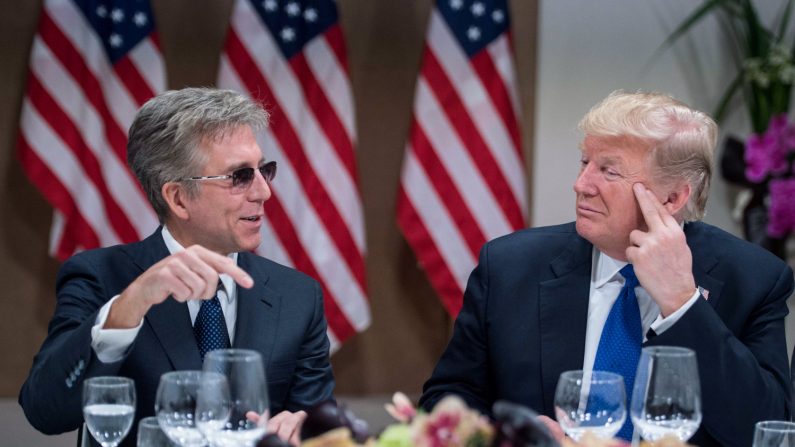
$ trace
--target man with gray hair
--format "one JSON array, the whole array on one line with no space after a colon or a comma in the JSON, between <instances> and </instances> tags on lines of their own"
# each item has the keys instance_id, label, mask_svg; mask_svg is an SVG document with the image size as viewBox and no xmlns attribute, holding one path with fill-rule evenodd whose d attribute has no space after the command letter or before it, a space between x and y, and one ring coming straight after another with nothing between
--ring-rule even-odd
<instances>
[{"instance_id":1,"label":"man with gray hair","mask_svg":"<svg viewBox=\"0 0 795 447\"><path fill-rule=\"evenodd\" d=\"M704 215L718 127L710 117L664 94L615 92L589 111L579 125L582 132L580 171L573 187L576 195L576 222L524 230L489 242L482 248L478 265L470 277L451 341L426 385L420 403L428 410L445 394L457 394L478 410L489 412L494 401L504 399L529 406L542 414L541 419L559 436L563 435L555 421L554 394L559 375L566 370L606 370L623 375L630 396L642 346L672 345L692 349L696 353L703 405L703 420L690 442L699 446L751 444L755 421L770 419L789 419L790 383L784 332L786 301L793 291L793 272L785 263L762 249L698 220ZM634 429L628 417L618 436L630 440Z\"/></svg>"},{"instance_id":2,"label":"man with gray hair","mask_svg":"<svg viewBox=\"0 0 795 447\"><path fill-rule=\"evenodd\" d=\"M271 197L270 183L276 174L276 161L266 161L254 133L267 125L268 115L260 105L235 92L205 88L189 88L164 93L148 101L138 113L129 131L128 164L139 180L162 225L142 242L86 251L67 260L60 269L56 283L57 305L47 336L18 398L30 423L44 433L53 434L76 429L82 424L81 393L84 379L107 374L134 378L137 392L136 420L152 414L159 377L167 371L200 369L206 351L230 347L257 350L264 360L270 401L269 430L296 444L305 409L332 397L334 381L330 365L322 296L318 283L299 272L251 253L260 245L264 202ZM134 427L121 445L135 445Z\"/></svg>"}]
</instances>

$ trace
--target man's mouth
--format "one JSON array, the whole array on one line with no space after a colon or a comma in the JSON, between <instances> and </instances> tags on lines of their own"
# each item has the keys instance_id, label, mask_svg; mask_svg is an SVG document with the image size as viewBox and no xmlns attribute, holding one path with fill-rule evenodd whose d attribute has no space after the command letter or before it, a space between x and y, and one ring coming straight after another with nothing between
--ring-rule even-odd
<instances>
[{"instance_id":1,"label":"man's mouth","mask_svg":"<svg viewBox=\"0 0 795 447\"><path fill-rule=\"evenodd\" d=\"M589 206L581 204L577 204L577 210L581 212L592 213L597 213L601 214L601 212Z\"/></svg>"},{"instance_id":2,"label":"man's mouth","mask_svg":"<svg viewBox=\"0 0 795 447\"><path fill-rule=\"evenodd\" d=\"M241 218L241 220L245 220L251 222L256 222L260 220L261 216L257 215L253 216L250 216Z\"/></svg>"}]
</instances>

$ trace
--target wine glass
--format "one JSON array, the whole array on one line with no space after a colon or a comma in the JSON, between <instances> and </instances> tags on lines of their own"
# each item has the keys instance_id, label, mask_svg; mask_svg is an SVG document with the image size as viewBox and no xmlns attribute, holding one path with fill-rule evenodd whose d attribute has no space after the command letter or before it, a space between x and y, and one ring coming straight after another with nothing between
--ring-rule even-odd
<instances>
[{"instance_id":1,"label":"wine glass","mask_svg":"<svg viewBox=\"0 0 795 447\"><path fill-rule=\"evenodd\" d=\"M223 349L208 352L205 357L202 371L220 373L226 376L229 385L230 405L227 419L221 425L215 421L204 421L204 414L198 414L203 419L200 427L207 438L214 446L253 446L257 440L264 435L268 416L269 402L263 362L261 355L257 351L240 349ZM260 416L256 422L246 416L250 411Z\"/></svg>"},{"instance_id":2,"label":"wine glass","mask_svg":"<svg viewBox=\"0 0 795 447\"><path fill-rule=\"evenodd\" d=\"M195 414L196 426L208 440L211 444L216 445L210 437L217 431L222 430L229 421L232 409L232 405L228 381L225 375L217 372L208 372L204 371L202 376L197 394L197 401Z\"/></svg>"},{"instance_id":3,"label":"wine glass","mask_svg":"<svg viewBox=\"0 0 795 447\"><path fill-rule=\"evenodd\" d=\"M104 447L116 447L128 433L132 425L135 413L136 397L135 388L133 380L125 377L114 377L106 376L90 378L84 382L83 393L83 411L85 422L91 435Z\"/></svg>"},{"instance_id":4,"label":"wine glass","mask_svg":"<svg viewBox=\"0 0 795 447\"><path fill-rule=\"evenodd\" d=\"M695 352L688 348L664 346L642 348L633 391L630 412L633 423L643 439L653 442L667 436L673 436L682 441L688 440L698 428L702 419L699 377Z\"/></svg>"},{"instance_id":5,"label":"wine glass","mask_svg":"<svg viewBox=\"0 0 795 447\"><path fill-rule=\"evenodd\" d=\"M763 421L756 423L753 443L753 447L795 447L795 422L781 421Z\"/></svg>"},{"instance_id":6,"label":"wine glass","mask_svg":"<svg viewBox=\"0 0 795 447\"><path fill-rule=\"evenodd\" d=\"M562 373L557 384L554 401L556 417L565 433L575 441L579 441L586 432L590 432L595 436L605 439L609 439L619 432L627 417L625 388L623 379L619 374L603 371L589 371L575 370Z\"/></svg>"},{"instance_id":7,"label":"wine glass","mask_svg":"<svg viewBox=\"0 0 795 447\"><path fill-rule=\"evenodd\" d=\"M159 425L158 419L154 416L152 416L141 419L138 424L137 439L137 447L172 447L176 445L164 433Z\"/></svg>"},{"instance_id":8,"label":"wine glass","mask_svg":"<svg viewBox=\"0 0 795 447\"><path fill-rule=\"evenodd\" d=\"M155 405L155 412L160 426L169 439L183 447L202 447L207 445L207 441L195 425L195 415L197 403L197 396L202 376L202 371L173 371L162 375L157 389Z\"/></svg>"}]
</instances>

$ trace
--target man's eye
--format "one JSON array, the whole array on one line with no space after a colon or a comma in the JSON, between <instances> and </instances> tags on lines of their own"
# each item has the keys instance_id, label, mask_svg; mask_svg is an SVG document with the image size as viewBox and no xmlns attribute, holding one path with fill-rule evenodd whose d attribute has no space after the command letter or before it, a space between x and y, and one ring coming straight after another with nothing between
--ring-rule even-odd
<instances>
[{"instance_id":1,"label":"man's eye","mask_svg":"<svg viewBox=\"0 0 795 447\"><path fill-rule=\"evenodd\" d=\"M606 177L611 178L618 178L621 176L620 173L612 169L608 168L603 168L602 171L604 173Z\"/></svg>"}]
</instances>

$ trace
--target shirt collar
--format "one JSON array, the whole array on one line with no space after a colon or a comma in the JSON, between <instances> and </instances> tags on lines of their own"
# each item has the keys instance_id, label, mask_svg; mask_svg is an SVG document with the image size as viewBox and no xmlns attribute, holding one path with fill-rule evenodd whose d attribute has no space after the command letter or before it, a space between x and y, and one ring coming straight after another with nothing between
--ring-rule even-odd
<instances>
[{"instance_id":1,"label":"shirt collar","mask_svg":"<svg viewBox=\"0 0 795 447\"><path fill-rule=\"evenodd\" d=\"M165 225L163 225L161 233L165 244L170 254L173 254L181 251L185 249L173 236ZM228 302L232 303L232 294L227 291L235 290L234 289L235 284L233 279L227 274L220 274L219 277L227 293L223 294L227 297ZM226 255L237 264L238 258L238 254L237 252Z\"/></svg>"},{"instance_id":2,"label":"shirt collar","mask_svg":"<svg viewBox=\"0 0 795 447\"><path fill-rule=\"evenodd\" d=\"M617 260L603 253L594 246L593 251L592 264L595 268L592 268L592 276L591 281L595 288L600 288L610 281L616 279L620 276L619 271L628 264L626 261Z\"/></svg>"}]
</instances>

